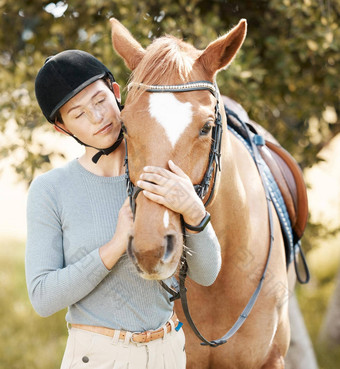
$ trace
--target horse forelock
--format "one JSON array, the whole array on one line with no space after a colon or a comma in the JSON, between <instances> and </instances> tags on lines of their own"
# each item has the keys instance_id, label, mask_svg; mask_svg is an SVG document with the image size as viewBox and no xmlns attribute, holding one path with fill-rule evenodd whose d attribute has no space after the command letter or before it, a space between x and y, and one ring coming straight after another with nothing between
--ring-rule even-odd
<instances>
[{"instance_id":1,"label":"horse forelock","mask_svg":"<svg viewBox=\"0 0 340 369\"><path fill-rule=\"evenodd\" d=\"M167 34L166 36L156 39L153 42L146 50L145 56L143 58L131 75L130 82L141 83L148 85L165 85L183 83L187 82L192 71L194 62L200 52L192 46L177 38ZM143 90L134 88L130 92L131 97L134 98Z\"/></svg>"}]
</instances>

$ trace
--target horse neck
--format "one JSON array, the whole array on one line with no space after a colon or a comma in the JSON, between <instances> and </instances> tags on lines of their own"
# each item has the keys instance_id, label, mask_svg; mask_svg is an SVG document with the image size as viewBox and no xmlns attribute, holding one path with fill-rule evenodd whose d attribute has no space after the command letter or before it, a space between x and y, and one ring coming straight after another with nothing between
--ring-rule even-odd
<instances>
[{"instance_id":1,"label":"horse neck","mask_svg":"<svg viewBox=\"0 0 340 369\"><path fill-rule=\"evenodd\" d=\"M235 247L240 247L248 244L250 229L250 217L245 188L239 172L239 166L237 160L237 156L233 151L229 134L226 126L224 123L224 135L222 143L221 158L221 171L219 175L216 193L214 200L208 209L213 215L214 228L219 239L226 241L221 243L222 252L225 244L230 250L235 243Z\"/></svg>"}]
</instances>

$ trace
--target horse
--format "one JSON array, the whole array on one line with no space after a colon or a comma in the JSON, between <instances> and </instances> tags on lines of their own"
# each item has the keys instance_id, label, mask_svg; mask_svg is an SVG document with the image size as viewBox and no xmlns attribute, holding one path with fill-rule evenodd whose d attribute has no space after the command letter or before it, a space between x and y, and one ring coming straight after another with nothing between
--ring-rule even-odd
<instances>
[{"instance_id":1,"label":"horse","mask_svg":"<svg viewBox=\"0 0 340 369\"><path fill-rule=\"evenodd\" d=\"M273 230L271 235L269 224L268 206L265 191L255 163L245 147L227 128L226 115L219 96L212 94L208 87L215 84L216 74L230 65L244 41L247 29L246 20L242 20L227 33L209 44L204 50L199 50L179 39L169 35L155 39L145 50L118 20L111 18L112 38L113 47L131 71L130 86L122 113L122 120L127 131L126 136L130 181L136 183L145 165L154 165L168 169L168 159L172 160L189 176L193 184L199 184L202 180L208 165L212 138L208 128L213 125L215 115L220 113L223 131L220 156L221 171L214 177L214 193L209 189L204 198L210 197L207 210L211 215L211 221L221 246L222 268L214 284L208 287L201 286L189 279L188 296L191 314L204 335L212 339L222 336L235 322L251 297L265 267L271 237L272 247L266 278L263 283L261 292L246 322L227 343L216 347L208 346L202 347L192 331L185 327L186 342L187 368L204 369L212 368L282 369L290 340L290 329L286 299L289 292L284 242L278 218L271 203ZM129 250L143 278L164 280L176 272L183 250L183 237L180 215L167 210L167 228L164 224L165 208L140 195L134 196L135 202L133 245ZM208 88L158 94L151 89L160 86L182 86L206 80ZM176 301L175 308L180 320L185 321L182 307ZM161 125L157 114L168 117L168 125ZM209 134L200 135L201 130L207 129ZM171 237L171 245L163 242Z\"/></svg>"}]
</instances>

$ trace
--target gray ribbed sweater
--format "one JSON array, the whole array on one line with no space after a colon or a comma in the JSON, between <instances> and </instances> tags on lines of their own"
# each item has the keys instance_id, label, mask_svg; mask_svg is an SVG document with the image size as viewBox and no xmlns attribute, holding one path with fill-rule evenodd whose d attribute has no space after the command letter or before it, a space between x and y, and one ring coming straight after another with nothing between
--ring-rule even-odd
<instances>
[{"instance_id":1,"label":"gray ribbed sweater","mask_svg":"<svg viewBox=\"0 0 340 369\"><path fill-rule=\"evenodd\" d=\"M66 320L71 323L94 325L133 331L140 331L158 328L167 321L171 314L173 307L168 295L158 282L142 279L138 274L135 267L125 253L111 271L107 270L99 255L99 248L111 239L115 231L119 211L126 197L125 176L111 177L98 176L86 170L76 159L63 167L51 170L35 179L29 190L27 214L26 278L29 297L34 308L42 316L48 316L68 306ZM189 276L197 282L204 285L212 284L216 278L221 266L220 246L210 223L203 232L187 235L187 245L192 251L192 256L188 255Z\"/></svg>"}]
</instances>

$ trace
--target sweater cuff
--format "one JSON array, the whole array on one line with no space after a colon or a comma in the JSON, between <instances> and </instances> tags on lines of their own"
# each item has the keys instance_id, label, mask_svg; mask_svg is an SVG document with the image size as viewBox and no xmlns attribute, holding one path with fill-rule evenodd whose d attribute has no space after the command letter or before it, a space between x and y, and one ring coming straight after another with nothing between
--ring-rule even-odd
<instances>
[{"instance_id":1,"label":"sweater cuff","mask_svg":"<svg viewBox=\"0 0 340 369\"><path fill-rule=\"evenodd\" d=\"M94 268L94 272L99 281L99 282L110 273L110 270L107 269L100 256L99 248L98 248L94 250L89 254L92 254L94 258L93 264Z\"/></svg>"},{"instance_id":2,"label":"sweater cuff","mask_svg":"<svg viewBox=\"0 0 340 369\"><path fill-rule=\"evenodd\" d=\"M206 244L207 240L213 240L218 242L217 239L215 232L212 226L211 222L209 222L203 231L196 233L190 233L186 231L185 234L187 244L194 249L195 249L195 245Z\"/></svg>"}]
</instances>

